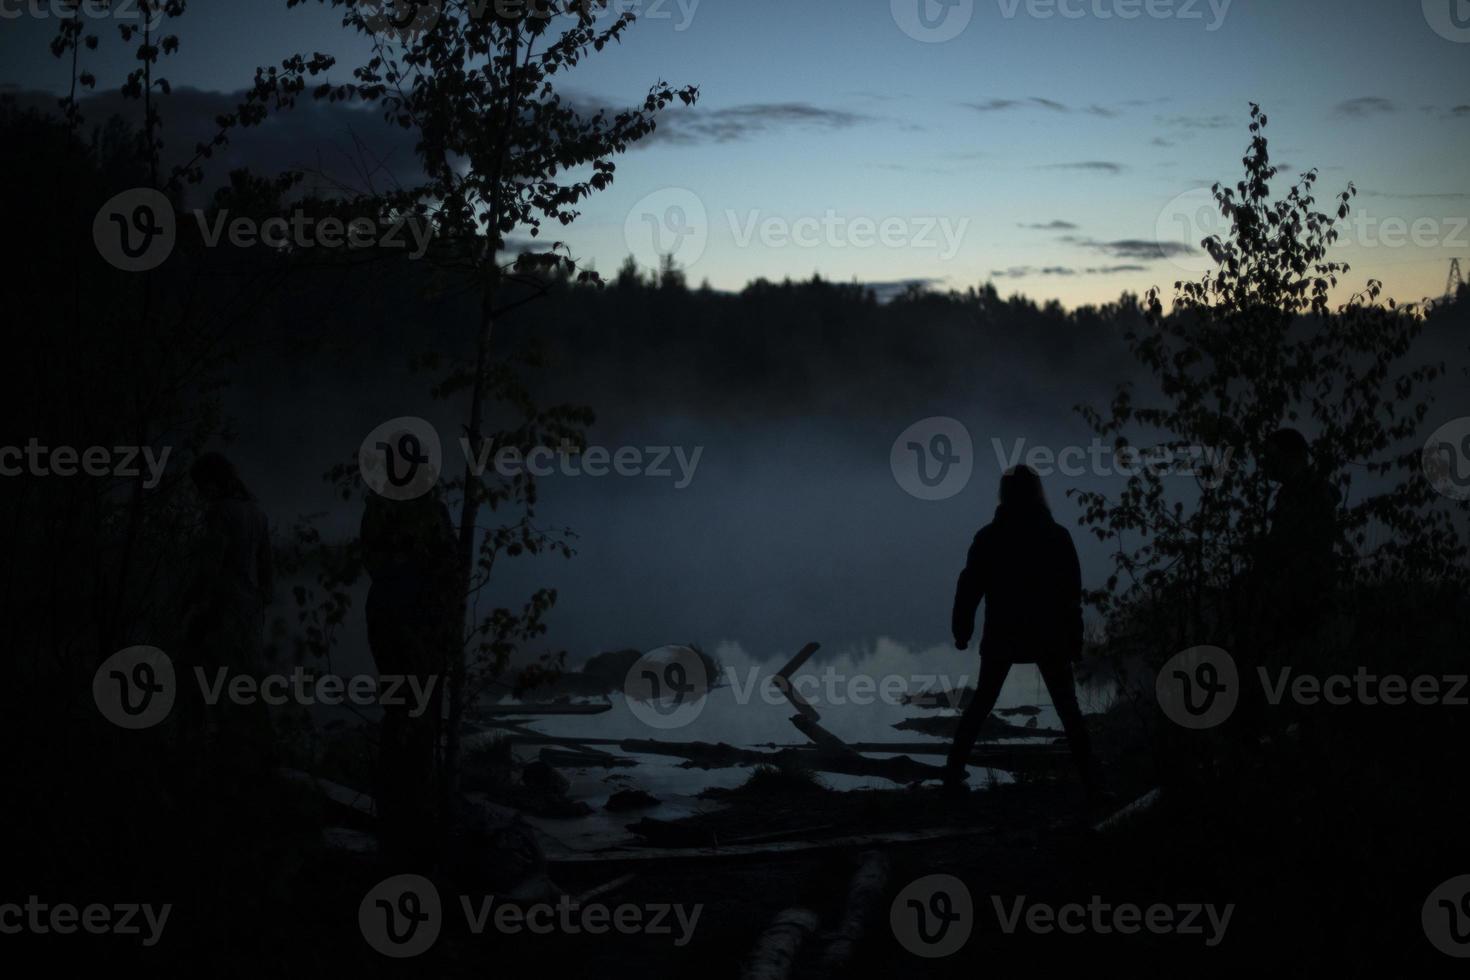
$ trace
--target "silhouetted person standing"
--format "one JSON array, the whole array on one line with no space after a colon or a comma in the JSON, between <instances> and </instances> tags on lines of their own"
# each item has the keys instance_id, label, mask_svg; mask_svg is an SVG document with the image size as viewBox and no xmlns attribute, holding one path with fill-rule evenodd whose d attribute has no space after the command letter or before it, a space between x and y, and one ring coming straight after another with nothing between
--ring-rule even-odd
<instances>
[{"instance_id":1,"label":"silhouetted person standing","mask_svg":"<svg viewBox=\"0 0 1470 980\"><path fill-rule=\"evenodd\" d=\"M365 608L371 654L380 676L420 677L420 691L431 676L435 678L433 704L384 704L380 739L379 776L376 792L385 851L395 858L420 859L428 855L433 833L434 759L449 644L461 641L457 624L455 536L447 507L436 492L400 502L369 494L359 532L365 565L372 581Z\"/></svg>"},{"instance_id":2,"label":"silhouetted person standing","mask_svg":"<svg viewBox=\"0 0 1470 980\"><path fill-rule=\"evenodd\" d=\"M204 505L203 528L197 544L192 580L186 598L186 635L190 670L183 686L186 691L194 687L193 667L202 667L212 685L219 670L224 669L230 678L241 675L258 676L264 669L264 615L273 591L273 559L267 519L231 462L219 452L208 452L196 458L189 475ZM226 695L212 707L196 704L194 711L213 711L221 738L230 742L233 751L250 753L256 762L271 763L271 721L262 701L237 706Z\"/></svg>"},{"instance_id":3,"label":"silhouetted person standing","mask_svg":"<svg viewBox=\"0 0 1470 980\"><path fill-rule=\"evenodd\" d=\"M946 766L945 791L962 792L967 764L982 725L994 707L1012 664L1036 663L1064 728L1089 794L1100 791L1088 733L1076 698L1071 663L1080 658L1082 643L1081 581L1079 560L1069 532L1053 519L1044 496L1039 476L1029 468L1020 465L1003 475L995 519L976 534L958 582L951 621L956 648L965 650L973 633L975 613L983 598L987 606L980 648L981 664L974 694L960 720Z\"/></svg>"},{"instance_id":4,"label":"silhouetted person standing","mask_svg":"<svg viewBox=\"0 0 1470 980\"><path fill-rule=\"evenodd\" d=\"M1242 647L1232 652L1237 658L1241 681L1240 701L1232 719L1239 766L1257 748L1260 738L1272 728L1272 715L1257 671L1297 662L1305 645L1313 642L1332 605L1336 581L1336 521L1340 497L1336 488L1313 466L1309 443L1297 429L1280 428L1267 437L1258 462L1265 479L1276 485L1265 527L1255 541L1250 572L1245 579L1246 614L1242 622Z\"/></svg>"},{"instance_id":5,"label":"silhouetted person standing","mask_svg":"<svg viewBox=\"0 0 1470 980\"><path fill-rule=\"evenodd\" d=\"M1266 477L1277 485L1269 517L1269 525L1256 554L1258 598L1267 607L1260 621L1272 632L1269 641L1275 645L1293 643L1314 632L1330 607L1335 584L1336 514L1340 498L1336 488L1312 467L1310 449L1305 437L1296 429L1281 428L1268 437L1261 464Z\"/></svg>"}]
</instances>

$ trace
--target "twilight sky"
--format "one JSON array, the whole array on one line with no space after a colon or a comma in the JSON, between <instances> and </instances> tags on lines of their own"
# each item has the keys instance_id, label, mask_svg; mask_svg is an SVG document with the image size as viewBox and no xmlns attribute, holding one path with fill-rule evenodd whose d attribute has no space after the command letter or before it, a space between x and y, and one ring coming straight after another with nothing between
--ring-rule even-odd
<instances>
[{"instance_id":1,"label":"twilight sky","mask_svg":"<svg viewBox=\"0 0 1470 980\"><path fill-rule=\"evenodd\" d=\"M1184 251L1211 231L1205 188L1216 179L1238 179L1251 100L1267 108L1274 160L1298 170L1320 168L1319 201L1354 181L1361 192L1337 256L1352 263L1351 285L1376 276L1401 301L1440 294L1451 256L1470 261L1470 179L1470 3L1465 0L827 0L624 0L641 17L621 46L596 55L565 77L564 90L589 102L632 103L656 80L701 86L699 107L667 114L658 136L622 159L613 188L591 200L565 238L579 256L610 273L630 251L650 265L657 250L672 251L692 280L735 289L757 276L889 282L916 279L958 289L992 279L998 289L1075 304L1104 301L1203 270L1200 255ZM194 0L176 28L184 43L165 71L175 86L227 93L244 87L257 67L295 51L338 54L342 81L362 43L340 29L339 16L312 3L288 10L283 0ZM0 87L60 91L68 75L46 48L56 26L45 0L0 0ZM341 116L319 113L283 143L255 133L273 164L304 163L347 142ZM120 79L125 63L109 22L99 21L104 49L89 56L101 90ZM372 142L376 123L365 118L357 135Z\"/></svg>"}]
</instances>

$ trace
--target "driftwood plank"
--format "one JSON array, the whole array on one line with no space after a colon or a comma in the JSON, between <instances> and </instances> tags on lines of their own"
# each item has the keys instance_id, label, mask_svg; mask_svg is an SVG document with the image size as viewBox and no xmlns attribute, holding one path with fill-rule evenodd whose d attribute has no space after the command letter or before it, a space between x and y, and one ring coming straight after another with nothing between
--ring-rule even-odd
<instances>
[{"instance_id":1,"label":"driftwood plank","mask_svg":"<svg viewBox=\"0 0 1470 980\"><path fill-rule=\"evenodd\" d=\"M621 888L637 876L632 873L627 873L601 885L593 888L575 897L573 904L578 906L586 904L596 898Z\"/></svg>"},{"instance_id":2,"label":"driftwood plank","mask_svg":"<svg viewBox=\"0 0 1470 980\"><path fill-rule=\"evenodd\" d=\"M853 835L808 841L794 841L764 844L663 848L613 848L595 851L547 850L547 865L576 866L623 862L635 863L701 860L711 861L776 859L815 851L899 846L993 834L992 827L966 826L913 831Z\"/></svg>"},{"instance_id":3,"label":"driftwood plank","mask_svg":"<svg viewBox=\"0 0 1470 980\"><path fill-rule=\"evenodd\" d=\"M1161 798L1161 789L1155 788L1100 822L1094 826L1094 832L1105 833L1119 828L1136 817L1152 808Z\"/></svg>"},{"instance_id":4,"label":"driftwood plank","mask_svg":"<svg viewBox=\"0 0 1470 980\"><path fill-rule=\"evenodd\" d=\"M882 900L888 879L889 862L885 852L875 850L864 852L859 858L858 868L849 886L843 919L833 933L823 954L820 968L822 975L838 976L851 960Z\"/></svg>"},{"instance_id":5,"label":"driftwood plank","mask_svg":"<svg viewBox=\"0 0 1470 980\"><path fill-rule=\"evenodd\" d=\"M513 718L527 716L583 715L595 715L605 713L613 708L611 702L606 702L591 704L574 704L551 702L550 703L508 704L499 704L480 707L474 710L475 716L481 718Z\"/></svg>"},{"instance_id":6,"label":"driftwood plank","mask_svg":"<svg viewBox=\"0 0 1470 980\"><path fill-rule=\"evenodd\" d=\"M547 746L542 748L538 754L539 759L551 766L562 768L580 768L593 767L608 768L633 767L638 765L637 760L589 748L571 748Z\"/></svg>"},{"instance_id":7,"label":"driftwood plank","mask_svg":"<svg viewBox=\"0 0 1470 980\"><path fill-rule=\"evenodd\" d=\"M820 645L814 642L809 642L773 677L773 684L797 710L800 716L814 723L819 720L820 716L814 707L795 690L790 681L792 674L803 666L808 659L819 649Z\"/></svg>"},{"instance_id":8,"label":"driftwood plank","mask_svg":"<svg viewBox=\"0 0 1470 980\"><path fill-rule=\"evenodd\" d=\"M816 719L799 713L790 719L793 725L823 751L839 755L852 756L857 755L847 744L820 725Z\"/></svg>"},{"instance_id":9,"label":"driftwood plank","mask_svg":"<svg viewBox=\"0 0 1470 980\"><path fill-rule=\"evenodd\" d=\"M820 921L815 912L802 908L791 908L780 912L763 932L744 962L741 973L742 980L784 980L789 976L804 939L815 931Z\"/></svg>"},{"instance_id":10,"label":"driftwood plank","mask_svg":"<svg viewBox=\"0 0 1470 980\"><path fill-rule=\"evenodd\" d=\"M277 772L285 779L313 788L323 796L326 802L337 810L339 816L344 816L356 823L374 823L377 817L375 801L370 795L301 770L281 767Z\"/></svg>"}]
</instances>

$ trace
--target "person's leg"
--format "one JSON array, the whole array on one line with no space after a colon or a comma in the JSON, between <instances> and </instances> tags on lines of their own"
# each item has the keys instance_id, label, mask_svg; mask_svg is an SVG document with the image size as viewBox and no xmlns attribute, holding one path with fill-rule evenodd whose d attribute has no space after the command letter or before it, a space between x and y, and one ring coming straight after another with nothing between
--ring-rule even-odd
<instances>
[{"instance_id":1,"label":"person's leg","mask_svg":"<svg viewBox=\"0 0 1470 980\"><path fill-rule=\"evenodd\" d=\"M971 701L961 716L945 768L945 783L960 783L965 778L966 766L983 724L995 706L1011 663L993 656L982 658L974 694Z\"/></svg>"},{"instance_id":2,"label":"person's leg","mask_svg":"<svg viewBox=\"0 0 1470 980\"><path fill-rule=\"evenodd\" d=\"M1089 793L1099 792L1102 788L1091 748L1091 739L1077 699L1071 664L1064 660L1038 662L1038 669L1049 693L1053 705L1061 721L1082 780Z\"/></svg>"}]
</instances>

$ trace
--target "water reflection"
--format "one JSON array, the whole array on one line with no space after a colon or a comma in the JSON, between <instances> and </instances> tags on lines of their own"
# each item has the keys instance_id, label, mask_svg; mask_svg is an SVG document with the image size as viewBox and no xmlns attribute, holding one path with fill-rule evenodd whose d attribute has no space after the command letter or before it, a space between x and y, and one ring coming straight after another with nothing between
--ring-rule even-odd
<instances>
[{"instance_id":1,"label":"water reflection","mask_svg":"<svg viewBox=\"0 0 1470 980\"><path fill-rule=\"evenodd\" d=\"M792 676L797 690L820 713L822 726L847 743L891 743L931 745L940 752L949 739L893 727L906 719L953 716L960 692L973 684L979 658L943 645L915 648L882 637L871 644L840 651L821 650ZM743 748L770 749L811 744L789 721L796 712L770 681L795 651L773 651L759 658L737 643L724 642L706 651L721 665L718 683L704 698L699 711L677 728L654 727L641 720L619 690L606 694L607 711L594 715L558 715L533 718L522 728L553 736L592 740L654 739L663 741L724 743ZM636 766L606 769L593 766L561 770L571 782L571 796L595 809L589 817L566 820L537 819L536 824L569 848L601 846L627 837L625 825L645 816L668 821L715 808L720 804L696 798L704 788L737 786L750 776L749 765L717 769L684 768L677 757L622 752L615 744L597 747L638 761ZM1061 727L1036 668L1025 664L1012 670L1005 683L997 709L1035 705L1038 730ZM630 812L609 812L603 809L612 793L629 788L639 788L661 800L658 806ZM888 779L820 773L821 783L835 790L896 788ZM1078 690L1084 713L1104 711L1113 697L1111 686L1098 680ZM979 788L1012 781L1005 771L971 767L971 786ZM906 702L907 697L935 696L944 707L925 709ZM541 746L523 743L515 748L519 760L535 759ZM941 756L919 754L902 747L919 760L939 764Z\"/></svg>"}]
</instances>

